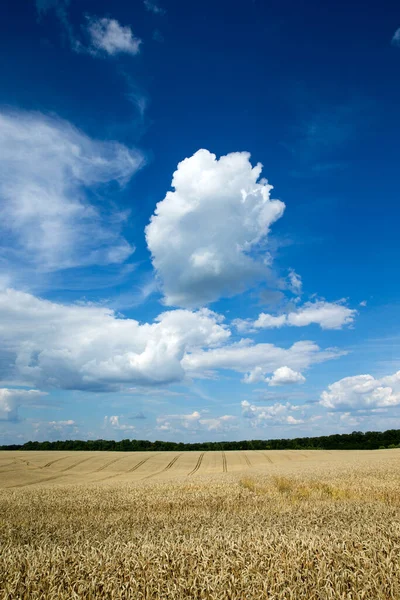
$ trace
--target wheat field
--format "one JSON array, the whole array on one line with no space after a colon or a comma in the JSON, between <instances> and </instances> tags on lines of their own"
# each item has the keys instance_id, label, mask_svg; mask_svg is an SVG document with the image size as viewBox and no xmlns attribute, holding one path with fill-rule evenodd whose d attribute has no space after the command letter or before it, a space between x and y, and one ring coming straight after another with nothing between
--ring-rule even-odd
<instances>
[{"instance_id":1,"label":"wheat field","mask_svg":"<svg viewBox=\"0 0 400 600\"><path fill-rule=\"evenodd\" d=\"M373 451L292 451L107 453L101 452L0 452L0 599L92 599L179 600L200 599L219 600L354 599L377 600L400 599L400 449Z\"/></svg>"}]
</instances>

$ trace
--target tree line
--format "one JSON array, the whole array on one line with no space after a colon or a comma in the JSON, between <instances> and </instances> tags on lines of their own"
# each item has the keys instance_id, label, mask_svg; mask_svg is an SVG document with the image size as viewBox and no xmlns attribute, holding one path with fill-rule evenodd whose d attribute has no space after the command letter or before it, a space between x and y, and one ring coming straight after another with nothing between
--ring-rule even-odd
<instances>
[{"instance_id":1,"label":"tree line","mask_svg":"<svg viewBox=\"0 0 400 600\"><path fill-rule=\"evenodd\" d=\"M382 432L361 432L355 431L349 434L336 434L327 436L311 437L305 437L290 439L253 440L233 441L203 442L186 443L182 442L155 441L153 442L146 440L124 439L120 441L99 439L95 440L36 441L32 441L22 444L0 445L0 450L28 450L96 451L178 451L249 450L365 450L400 447L400 430L393 430Z\"/></svg>"}]
</instances>

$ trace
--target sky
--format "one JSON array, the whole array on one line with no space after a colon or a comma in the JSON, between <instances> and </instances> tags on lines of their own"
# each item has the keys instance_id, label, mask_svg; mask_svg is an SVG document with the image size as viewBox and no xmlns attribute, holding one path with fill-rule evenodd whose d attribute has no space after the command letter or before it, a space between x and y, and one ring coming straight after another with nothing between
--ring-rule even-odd
<instances>
[{"instance_id":1,"label":"sky","mask_svg":"<svg viewBox=\"0 0 400 600\"><path fill-rule=\"evenodd\" d=\"M311 1L303 5L293 0L205 0L195 3L179 0L6 0L2 6L0 45L0 445L32 440L133 438L184 442L284 438L400 428L400 289L399 266L400 6L394 1L340 3Z\"/></svg>"}]
</instances>

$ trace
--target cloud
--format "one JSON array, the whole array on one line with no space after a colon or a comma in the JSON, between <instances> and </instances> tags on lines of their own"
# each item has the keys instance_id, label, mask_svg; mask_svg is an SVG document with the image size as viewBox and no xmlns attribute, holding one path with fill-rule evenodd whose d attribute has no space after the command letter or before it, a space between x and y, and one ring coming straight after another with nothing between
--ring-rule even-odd
<instances>
[{"instance_id":1,"label":"cloud","mask_svg":"<svg viewBox=\"0 0 400 600\"><path fill-rule=\"evenodd\" d=\"M56 16L71 46L74 50L78 50L80 45L78 41L75 38L72 26L69 19L68 13L70 2L70 0L36 0L36 7L38 15L38 21L41 21L46 14L51 10L54 10Z\"/></svg>"},{"instance_id":2,"label":"cloud","mask_svg":"<svg viewBox=\"0 0 400 600\"><path fill-rule=\"evenodd\" d=\"M400 404L400 371L392 375L377 379L368 374L349 377L340 380L328 386L328 389L322 392L320 400L321 405L329 409L349 412L363 410L371 410L379 408L389 408Z\"/></svg>"},{"instance_id":3,"label":"cloud","mask_svg":"<svg viewBox=\"0 0 400 600\"><path fill-rule=\"evenodd\" d=\"M177 414L161 416L157 418L157 430L165 432L177 432L187 430L193 433L201 431L216 432L224 432L232 430L236 428L235 422L237 418L231 415L224 415L220 417L206 417L202 412L195 411L190 414Z\"/></svg>"},{"instance_id":4,"label":"cloud","mask_svg":"<svg viewBox=\"0 0 400 600\"><path fill-rule=\"evenodd\" d=\"M275 370L270 378L265 377L264 369L258 366L245 375L243 382L250 384L262 382L266 382L270 387L301 383L305 383L305 377L300 373L286 366L282 366Z\"/></svg>"},{"instance_id":5,"label":"cloud","mask_svg":"<svg viewBox=\"0 0 400 600\"><path fill-rule=\"evenodd\" d=\"M341 329L343 326L352 324L358 311L346 307L341 301L335 303L331 303L323 301L309 302L303 305L299 310L288 314L287 319L289 325L299 327L306 326L313 323L318 325L323 329Z\"/></svg>"},{"instance_id":6,"label":"cloud","mask_svg":"<svg viewBox=\"0 0 400 600\"><path fill-rule=\"evenodd\" d=\"M347 325L351 325L357 315L357 311L344 305L343 300L332 303L321 300L322 301L308 302L304 304L297 309L288 313L275 316L267 313L260 313L259 317L254 321L250 320L237 319L233 321L233 325L242 333L259 329L265 329L280 328L284 326L304 327L313 324L317 324L323 329L340 329Z\"/></svg>"},{"instance_id":7,"label":"cloud","mask_svg":"<svg viewBox=\"0 0 400 600\"><path fill-rule=\"evenodd\" d=\"M254 344L250 339L236 343L207 350L196 350L184 356L182 364L189 374L196 375L197 372L205 372L217 369L233 370L240 373L247 373L256 370L261 378L285 365L294 370L301 371L315 364L339 357L347 352L334 349L321 350L313 341L303 341L297 342L287 349L266 343Z\"/></svg>"},{"instance_id":8,"label":"cloud","mask_svg":"<svg viewBox=\"0 0 400 600\"><path fill-rule=\"evenodd\" d=\"M167 12L162 8L155 3L150 0L144 0L144 5L147 10L154 13L154 14L163 15Z\"/></svg>"},{"instance_id":9,"label":"cloud","mask_svg":"<svg viewBox=\"0 0 400 600\"><path fill-rule=\"evenodd\" d=\"M0 376L10 379L17 378L41 389L54 388L102 391L123 389L130 385L158 386L180 381L192 376L198 377L219 369L227 369L244 374L259 366L264 376L284 365L295 371L301 371L317 363L346 354L334 349L322 350L311 341L297 342L287 349L268 344L254 344L250 339L233 344L229 342L231 333L220 315L207 309L192 311L181 309L163 312L151 323L143 323L117 315L109 308L93 305L65 305L38 298L30 294L9 289L0 293L0 321L2 325L2 344L0 350Z\"/></svg>"},{"instance_id":10,"label":"cloud","mask_svg":"<svg viewBox=\"0 0 400 600\"><path fill-rule=\"evenodd\" d=\"M357 132L364 123L367 104L364 99L358 97L350 98L339 104L333 104L329 101L308 91L297 88L294 92L296 99L296 106L299 112L296 126L292 128L289 142L287 146L298 163L298 167L292 174L298 177L317 176L336 169L345 167L346 163L343 159L343 148L351 142Z\"/></svg>"},{"instance_id":11,"label":"cloud","mask_svg":"<svg viewBox=\"0 0 400 600\"><path fill-rule=\"evenodd\" d=\"M193 307L214 301L223 296L231 296L243 291L259 280L265 279L269 273L264 248L271 225L282 216L285 206L282 201L270 199L271 187L264 178L259 180L262 168L261 163L252 168L249 152L232 153L217 159L215 155L203 149L179 163L172 180L173 191L169 191L157 207L146 230L146 240L152 256L153 265L162 283L166 304L187 307Z\"/></svg>"},{"instance_id":12,"label":"cloud","mask_svg":"<svg viewBox=\"0 0 400 600\"><path fill-rule=\"evenodd\" d=\"M134 420L145 420L147 418L143 412L139 412L133 415L129 416L129 419Z\"/></svg>"},{"instance_id":13,"label":"cloud","mask_svg":"<svg viewBox=\"0 0 400 600\"><path fill-rule=\"evenodd\" d=\"M64 419L66 420L41 421L33 422L33 439L49 440L51 441L63 439L75 439L79 438L81 439L85 437L79 429L77 422L72 419Z\"/></svg>"},{"instance_id":14,"label":"cloud","mask_svg":"<svg viewBox=\"0 0 400 600\"><path fill-rule=\"evenodd\" d=\"M121 431L135 431L136 427L132 425L128 425L120 423L120 417L116 415L112 416L105 416L104 419L104 427L107 428L109 427L114 430Z\"/></svg>"},{"instance_id":15,"label":"cloud","mask_svg":"<svg viewBox=\"0 0 400 600\"><path fill-rule=\"evenodd\" d=\"M282 366L274 371L273 375L269 380L269 386L278 386L290 384L303 383L305 382L305 377L300 373L286 366Z\"/></svg>"},{"instance_id":16,"label":"cloud","mask_svg":"<svg viewBox=\"0 0 400 600\"><path fill-rule=\"evenodd\" d=\"M0 112L0 235L3 255L10 261L29 264L44 271L48 271L86 265L121 263L135 250L121 234L121 226L127 215L105 206L101 209L90 202L94 193L113 182L122 187L144 163L143 155L116 142L93 140L64 120L31 112L16 111L12 112Z\"/></svg>"},{"instance_id":17,"label":"cloud","mask_svg":"<svg viewBox=\"0 0 400 600\"><path fill-rule=\"evenodd\" d=\"M71 426L76 424L76 422L74 420L70 419L69 420L51 421L48 424L54 427L58 427Z\"/></svg>"},{"instance_id":18,"label":"cloud","mask_svg":"<svg viewBox=\"0 0 400 600\"><path fill-rule=\"evenodd\" d=\"M288 275L289 283L289 288L293 293L297 294L301 294L302 290L302 279L300 275L296 273L294 269L289 269L289 277Z\"/></svg>"},{"instance_id":19,"label":"cloud","mask_svg":"<svg viewBox=\"0 0 400 600\"><path fill-rule=\"evenodd\" d=\"M285 301L285 297L282 291L276 290L272 290L266 289L268 290L263 290L260 294L260 302L261 304L276 308L276 306L280 305Z\"/></svg>"},{"instance_id":20,"label":"cloud","mask_svg":"<svg viewBox=\"0 0 400 600\"><path fill-rule=\"evenodd\" d=\"M258 319L253 323L253 327L257 329L258 328L279 328L287 324L287 316L285 315L274 316L266 313L260 313ZM243 328L244 324L237 323Z\"/></svg>"},{"instance_id":21,"label":"cloud","mask_svg":"<svg viewBox=\"0 0 400 600\"><path fill-rule=\"evenodd\" d=\"M249 403L247 400L241 401L242 412L242 416L250 420L253 427L257 427L283 425L295 425L304 423L304 419L298 417L303 417L304 413L298 414L302 409L302 407L290 404L289 402L285 404L280 403L276 403L270 406L260 406Z\"/></svg>"},{"instance_id":22,"label":"cloud","mask_svg":"<svg viewBox=\"0 0 400 600\"><path fill-rule=\"evenodd\" d=\"M391 42L393 46L399 46L400 48L400 28L398 28L395 32L392 38L392 40Z\"/></svg>"},{"instance_id":23,"label":"cloud","mask_svg":"<svg viewBox=\"0 0 400 600\"><path fill-rule=\"evenodd\" d=\"M138 54L140 50L140 46L142 42L138 37L135 37L130 27L120 25L117 20L108 18L102 18L88 17L88 24L87 29L90 39L90 46L89 51L93 54L106 54L112 56L123 53L134 55Z\"/></svg>"},{"instance_id":24,"label":"cloud","mask_svg":"<svg viewBox=\"0 0 400 600\"><path fill-rule=\"evenodd\" d=\"M28 404L34 400L46 394L37 390L32 390L0 388L0 421L18 421L18 408L23 405Z\"/></svg>"},{"instance_id":25,"label":"cloud","mask_svg":"<svg viewBox=\"0 0 400 600\"><path fill-rule=\"evenodd\" d=\"M100 390L115 389L127 384L158 385L182 380L186 375L182 364L184 355L201 347L214 347L229 340L230 333L219 315L205 309L194 312L179 310L164 312L151 323L140 324L137 320L120 318L111 310L103 307L59 304L37 298L29 294L12 290L0 292L0 321L2 325L2 346L0 350L0 359L4 356L6 360L0 360L9 377L17 375L39 387L56 387L66 389Z\"/></svg>"}]
</instances>

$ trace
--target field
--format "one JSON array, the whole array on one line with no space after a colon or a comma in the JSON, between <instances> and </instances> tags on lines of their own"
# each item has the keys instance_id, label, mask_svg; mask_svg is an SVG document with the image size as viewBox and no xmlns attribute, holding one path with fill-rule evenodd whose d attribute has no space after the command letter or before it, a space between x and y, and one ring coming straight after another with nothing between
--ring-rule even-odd
<instances>
[{"instance_id":1,"label":"field","mask_svg":"<svg viewBox=\"0 0 400 600\"><path fill-rule=\"evenodd\" d=\"M0 599L92 599L179 600L200 599L219 600L354 599L377 600L400 599L400 449L373 451L266 451L186 453L0 452Z\"/></svg>"}]
</instances>

